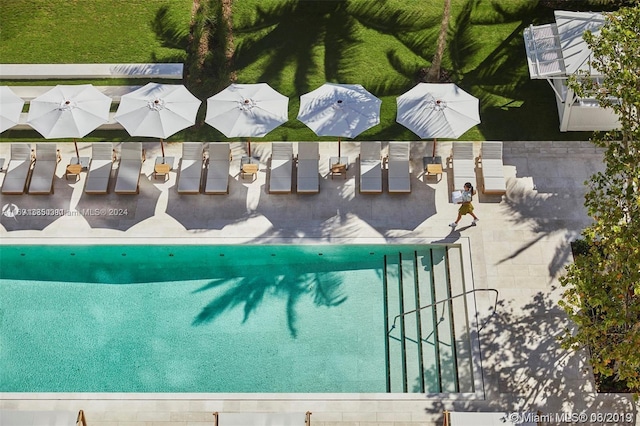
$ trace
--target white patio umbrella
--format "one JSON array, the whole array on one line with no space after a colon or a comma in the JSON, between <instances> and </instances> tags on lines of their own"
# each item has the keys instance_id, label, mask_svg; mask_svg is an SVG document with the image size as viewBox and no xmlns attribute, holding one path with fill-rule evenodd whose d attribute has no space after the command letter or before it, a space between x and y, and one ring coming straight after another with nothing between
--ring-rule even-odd
<instances>
[{"instance_id":1,"label":"white patio umbrella","mask_svg":"<svg viewBox=\"0 0 640 426\"><path fill-rule=\"evenodd\" d=\"M24 100L18 96L7 86L0 86L0 133L18 124L20 115L24 104Z\"/></svg>"},{"instance_id":2,"label":"white patio umbrella","mask_svg":"<svg viewBox=\"0 0 640 426\"><path fill-rule=\"evenodd\" d=\"M163 158L165 156L163 140L180 131L195 124L196 115L201 103L184 85L150 83L130 93L123 95L114 118L124 127L131 136L155 137L160 139Z\"/></svg>"},{"instance_id":3,"label":"white patio umbrella","mask_svg":"<svg viewBox=\"0 0 640 426\"><path fill-rule=\"evenodd\" d=\"M47 139L58 138L73 138L78 159L80 158L75 138L81 138L109 120L109 110L112 100L90 84L81 85L57 85L50 90L32 100L29 107L27 123Z\"/></svg>"},{"instance_id":4,"label":"white patio umbrella","mask_svg":"<svg viewBox=\"0 0 640 426\"><path fill-rule=\"evenodd\" d=\"M289 99L275 90L265 83L255 84L232 84L217 94L208 98L205 122L220 131L227 137L249 137L248 152L250 156L250 137L262 137L288 120L288 105Z\"/></svg>"},{"instance_id":5,"label":"white patio umbrella","mask_svg":"<svg viewBox=\"0 0 640 426\"><path fill-rule=\"evenodd\" d=\"M412 131L421 138L434 138L433 156L435 156L435 138L458 138L470 128L480 123L479 108L479 100L452 83L440 84L418 83L415 87L397 98L397 116L396 121Z\"/></svg>"},{"instance_id":6,"label":"white patio umbrella","mask_svg":"<svg viewBox=\"0 0 640 426\"><path fill-rule=\"evenodd\" d=\"M380 110L381 100L370 93L360 84L343 84L325 83L317 89L305 94L300 97L300 108L297 118L305 124L319 136L331 136L338 137L339 157L340 155L340 138L345 137L352 138L380 123Z\"/></svg>"}]
</instances>

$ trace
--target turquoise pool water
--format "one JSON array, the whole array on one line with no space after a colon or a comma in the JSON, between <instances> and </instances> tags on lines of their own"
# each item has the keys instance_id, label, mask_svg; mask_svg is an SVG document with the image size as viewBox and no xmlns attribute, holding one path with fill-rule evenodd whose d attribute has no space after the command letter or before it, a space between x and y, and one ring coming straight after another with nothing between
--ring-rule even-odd
<instances>
[{"instance_id":1,"label":"turquoise pool water","mask_svg":"<svg viewBox=\"0 0 640 426\"><path fill-rule=\"evenodd\" d=\"M398 246L331 246L123 246L1 246L0 254L0 392L385 392L385 349L386 325L383 316L383 255L398 251Z\"/></svg>"}]
</instances>

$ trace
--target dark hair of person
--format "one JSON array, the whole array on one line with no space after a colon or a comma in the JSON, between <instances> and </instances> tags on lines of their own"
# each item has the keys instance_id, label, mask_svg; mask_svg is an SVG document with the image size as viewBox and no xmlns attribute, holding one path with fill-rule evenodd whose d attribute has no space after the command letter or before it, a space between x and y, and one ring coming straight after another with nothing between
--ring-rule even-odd
<instances>
[{"instance_id":1,"label":"dark hair of person","mask_svg":"<svg viewBox=\"0 0 640 426\"><path fill-rule=\"evenodd\" d=\"M466 182L465 185L465 187L469 187L470 188L470 192L473 194L474 193L474 189L471 183L470 182Z\"/></svg>"}]
</instances>

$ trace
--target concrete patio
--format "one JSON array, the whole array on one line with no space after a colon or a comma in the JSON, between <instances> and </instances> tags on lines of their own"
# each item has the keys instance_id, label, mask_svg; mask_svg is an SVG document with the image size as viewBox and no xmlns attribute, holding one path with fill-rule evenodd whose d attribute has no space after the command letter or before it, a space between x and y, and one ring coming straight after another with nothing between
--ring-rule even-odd
<instances>
[{"instance_id":1,"label":"concrete patio","mask_svg":"<svg viewBox=\"0 0 640 426\"><path fill-rule=\"evenodd\" d=\"M569 244L590 221L583 206L584 180L603 168L601 152L588 142L504 142L504 162L508 188L506 196L486 196L480 193L474 202L480 222L475 228L467 216L454 231L447 225L456 218L457 206L449 202L451 169L446 167L441 178L421 174L423 156L431 154L432 142L412 142L412 193L388 194L385 182L382 195L360 195L357 182L359 142L342 142L342 154L350 158L347 179L328 176L329 157L337 155L337 143L320 143L321 190L319 194L268 194L265 178L271 143L252 143L253 154L262 161L256 181L239 177L240 159L245 152L244 143L233 143L229 195L177 195L175 170L166 182L152 177L154 158L161 154L159 142L145 142L146 156L138 195L87 195L83 193L85 173L76 181L64 177L65 168L75 151L72 143L58 143L63 160L58 164L54 195L2 195L0 205L14 204L23 209L58 209L62 214L25 217L0 217L0 244L149 244L324 243L398 243L461 242L470 246L475 288L499 290L497 310L491 316L492 296L476 296L484 327L480 332L484 385L484 399L426 399L422 394L287 394L279 395L216 394L0 394L0 409L45 410L84 410L90 425L136 425L189 426L212 425L212 411L296 412L312 411L312 426L410 426L442 424L442 410L562 413L637 413L630 395L598 395L584 354L562 351L556 339L568 324L556 303L562 292L557 278L572 258ZM438 141L436 154L447 160L452 144ZM165 155L180 158L180 143L168 143ZM0 157L9 158L9 143L0 144ZM79 143L81 157L90 154L90 144ZM475 153L479 154L480 142L474 142ZM77 211L96 212L82 217Z\"/></svg>"}]
</instances>

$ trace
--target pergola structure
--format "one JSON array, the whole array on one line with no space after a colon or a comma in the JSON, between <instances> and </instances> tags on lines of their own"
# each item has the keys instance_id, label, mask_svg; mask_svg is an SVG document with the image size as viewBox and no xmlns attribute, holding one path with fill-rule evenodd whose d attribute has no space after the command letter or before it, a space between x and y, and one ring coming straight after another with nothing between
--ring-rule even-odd
<instances>
[{"instance_id":1,"label":"pergola structure","mask_svg":"<svg viewBox=\"0 0 640 426\"><path fill-rule=\"evenodd\" d=\"M546 79L556 95L560 126L560 131L605 131L621 127L618 118L613 109L601 107L595 97L578 97L567 83L570 75L581 75L585 72L597 81L603 79L603 75L591 67L592 52L582 36L587 31L597 34L605 22L603 14L588 12L554 11L556 23L528 27L524 31L524 38L529 70L531 79Z\"/></svg>"}]
</instances>

